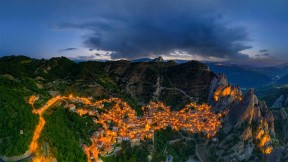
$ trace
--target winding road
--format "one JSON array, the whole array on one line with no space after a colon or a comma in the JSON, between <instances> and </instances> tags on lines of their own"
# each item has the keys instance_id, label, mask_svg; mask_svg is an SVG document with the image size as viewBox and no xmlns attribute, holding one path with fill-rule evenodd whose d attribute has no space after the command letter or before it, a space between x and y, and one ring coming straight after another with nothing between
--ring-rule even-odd
<instances>
[{"instance_id":1,"label":"winding road","mask_svg":"<svg viewBox=\"0 0 288 162\"><path fill-rule=\"evenodd\" d=\"M32 113L34 114L38 114L39 116L39 121L34 132L32 140L29 146L29 149L23 154L19 156L9 157L2 157L2 160L9 161L21 161L23 160L32 158L33 155L36 151L38 147L38 140L43 129L45 125L45 120L43 117L43 113L48 109L56 102L59 100L63 100L69 97L63 97L57 96L49 100L45 105L38 109L35 109L34 106L34 102L38 99L35 99L35 96L31 96L29 100L29 103L32 107L33 108ZM36 160L32 159L34 160L32 161L38 161ZM1 158L0 161L1 162Z\"/></svg>"}]
</instances>

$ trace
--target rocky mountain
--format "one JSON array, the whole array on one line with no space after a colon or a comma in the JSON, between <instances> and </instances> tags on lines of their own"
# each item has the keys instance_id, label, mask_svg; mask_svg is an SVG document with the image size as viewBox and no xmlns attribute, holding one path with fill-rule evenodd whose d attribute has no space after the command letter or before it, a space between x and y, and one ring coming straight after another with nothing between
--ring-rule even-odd
<instances>
[{"instance_id":1,"label":"rocky mountain","mask_svg":"<svg viewBox=\"0 0 288 162\"><path fill-rule=\"evenodd\" d=\"M80 93L94 97L103 97L124 95L129 97L141 104L145 104L152 100L162 101L176 109L191 101L203 101L207 100L210 83L215 74L209 71L208 67L197 61L191 61L182 64L178 64L172 61L167 62L163 62L163 58L157 58L149 62L130 62L125 60L105 62L100 62L92 61L76 63L63 57L57 58L53 58L49 60L38 60L20 56L18 57L4 57L0 59L0 75L10 75L16 77L27 77L33 79L38 85L50 91L59 91L56 94Z\"/></svg>"},{"instance_id":2,"label":"rocky mountain","mask_svg":"<svg viewBox=\"0 0 288 162\"><path fill-rule=\"evenodd\" d=\"M207 151L204 156L209 157L207 161L264 161L268 155L268 159L284 153L287 148L283 147L287 143L288 125L287 113L284 109L276 112L270 110L264 101L259 100L252 88L244 94L243 94L239 86L232 86L224 74L216 74L209 70L208 66L198 61L190 61L180 64L173 61L164 62L162 58L157 58L152 61L146 62L130 62L125 60L102 62L91 61L75 63L64 57L57 58L53 58L49 60L39 60L21 56L12 56L0 58L0 71L1 79L11 82L12 89L14 82L24 85L20 89L24 91L29 95L36 93L40 95L40 98L44 98L42 102L56 95L69 95L90 96L96 99L100 99L112 97L117 97L122 99L127 102L137 111L138 115L142 115L140 107L152 101L160 101L171 107L172 110L180 110L186 104L192 101L200 103L208 103L214 113L219 113L223 114L222 127L213 139L205 138L200 140L197 145Z\"/></svg>"},{"instance_id":3,"label":"rocky mountain","mask_svg":"<svg viewBox=\"0 0 288 162\"><path fill-rule=\"evenodd\" d=\"M278 134L280 139L285 142L287 142L288 140L288 116L287 111L288 113L287 109L281 108L282 109L273 110L273 114L275 118L275 123L277 127L276 126L277 132Z\"/></svg>"},{"instance_id":4,"label":"rocky mountain","mask_svg":"<svg viewBox=\"0 0 288 162\"><path fill-rule=\"evenodd\" d=\"M263 158L254 152L258 150L263 154L269 154L273 150L273 146L272 142L275 138L274 119L273 113L269 110L264 101L259 101L252 88L243 96L239 87L229 85L226 76L221 74L212 79L208 101L212 106L215 111L226 111L227 113L223 123L223 129L219 138L219 144L216 146L218 151L217 153L218 161L230 161L255 160L257 161Z\"/></svg>"}]
</instances>

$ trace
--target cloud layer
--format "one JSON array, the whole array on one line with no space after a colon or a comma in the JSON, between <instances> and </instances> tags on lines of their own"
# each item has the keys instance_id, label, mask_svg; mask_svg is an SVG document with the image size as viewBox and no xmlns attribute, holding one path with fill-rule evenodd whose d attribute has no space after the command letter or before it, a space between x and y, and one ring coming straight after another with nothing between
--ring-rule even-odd
<instances>
[{"instance_id":1,"label":"cloud layer","mask_svg":"<svg viewBox=\"0 0 288 162\"><path fill-rule=\"evenodd\" d=\"M77 48L67 48L59 50L59 52L72 51L77 50Z\"/></svg>"},{"instance_id":2,"label":"cloud layer","mask_svg":"<svg viewBox=\"0 0 288 162\"><path fill-rule=\"evenodd\" d=\"M90 33L84 36L84 45L90 49L98 49L108 51L113 51L111 58L126 58L130 59L142 57L162 55L169 55L174 54L180 51L184 52L189 55L197 55L203 57L207 57L235 59L244 59L249 58L248 55L242 54L241 51L252 47L246 44L249 40L249 35L244 27L233 26L223 21L219 15L214 13L212 6L207 4L210 1L199 1L195 0L191 1L182 0L176 1L165 0L156 1L148 0L135 2L131 0L126 0L121 3L106 1L99 1L98 7L95 10L95 18L91 18L81 23L71 22L65 22L57 24L57 29L75 29L88 30Z\"/></svg>"}]
</instances>

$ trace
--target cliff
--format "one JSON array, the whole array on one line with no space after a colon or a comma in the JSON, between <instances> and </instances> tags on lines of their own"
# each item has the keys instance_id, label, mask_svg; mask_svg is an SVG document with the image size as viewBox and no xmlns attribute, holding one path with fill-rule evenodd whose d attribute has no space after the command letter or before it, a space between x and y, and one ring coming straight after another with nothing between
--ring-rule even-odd
<instances>
[{"instance_id":1,"label":"cliff","mask_svg":"<svg viewBox=\"0 0 288 162\"><path fill-rule=\"evenodd\" d=\"M223 119L223 124L222 137L224 133L225 138L220 139L218 147L218 160L231 161L237 161L253 159L257 159L259 160L263 158L262 156L258 156L252 153L258 150L264 154L270 154L273 149L272 143L272 139L275 135L274 124L274 117L272 112L268 110L268 109L264 101L259 101L252 88L243 95L239 87L229 85L226 76L222 74L219 74L212 80L211 85L208 101L212 106L214 111L218 112L221 111L228 111L227 116Z\"/></svg>"}]
</instances>

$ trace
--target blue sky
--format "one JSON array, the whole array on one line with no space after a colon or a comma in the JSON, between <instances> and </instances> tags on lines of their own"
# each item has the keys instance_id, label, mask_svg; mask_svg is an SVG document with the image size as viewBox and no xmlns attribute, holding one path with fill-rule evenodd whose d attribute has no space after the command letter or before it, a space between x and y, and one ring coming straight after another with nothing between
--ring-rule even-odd
<instances>
[{"instance_id":1,"label":"blue sky","mask_svg":"<svg viewBox=\"0 0 288 162\"><path fill-rule=\"evenodd\" d=\"M271 63L288 61L288 1L282 0L176 0L79 0L0 0L0 56L21 54L37 58L46 58L64 56L76 59L134 59L144 57L150 57L163 56L168 59L192 59L216 61L260 62Z\"/></svg>"}]
</instances>

